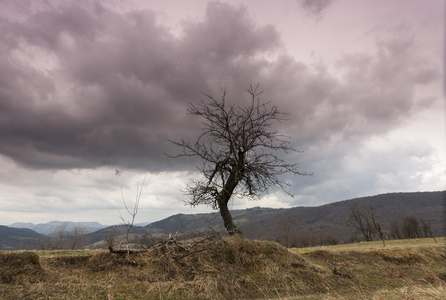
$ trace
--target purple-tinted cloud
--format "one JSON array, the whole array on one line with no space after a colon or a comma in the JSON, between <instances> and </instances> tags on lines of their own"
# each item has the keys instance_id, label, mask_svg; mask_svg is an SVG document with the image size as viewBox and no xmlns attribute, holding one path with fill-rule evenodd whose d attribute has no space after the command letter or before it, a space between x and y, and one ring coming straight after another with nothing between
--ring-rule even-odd
<instances>
[{"instance_id":1,"label":"purple-tinted cloud","mask_svg":"<svg viewBox=\"0 0 446 300\"><path fill-rule=\"evenodd\" d=\"M100 221L110 225L120 220L116 209L122 206L121 186L127 199L132 199L135 185L147 176L139 216L141 221L153 221L179 212L190 213L183 205L180 186L197 176L193 161L169 159L162 152L176 153L168 139L195 139L200 132L200 120L187 114L188 102L197 103L204 92L220 98L220 88L226 87L228 101L242 104L250 101L245 89L250 85L259 83L262 90L261 100L270 101L287 115L288 120L279 125L279 132L289 136L293 145L305 153L288 154L287 159L300 163L301 170L315 172L313 177L284 176L296 196L294 200L275 191L260 200L260 205L277 206L314 205L366 195L389 192L441 189L445 174L441 133L443 121L440 85L442 54L440 44L444 3L439 0L420 5L417 0L400 0L384 5L375 1L311 1L291 0L274 3L267 1L237 1L247 6L234 5L235 1L182 3L184 1L4 0L0 3L0 154L1 221L7 225L20 219L38 222L53 220L55 213L65 220ZM233 208L259 205L236 200Z\"/></svg>"},{"instance_id":2,"label":"purple-tinted cloud","mask_svg":"<svg viewBox=\"0 0 446 300\"><path fill-rule=\"evenodd\" d=\"M26 166L36 168L90 168L108 166L156 171L185 167L166 158L162 153L173 149L167 139L192 138L198 134L199 122L186 114L188 102L199 101L202 92L218 94L220 87L227 87L229 101L243 101L247 85L259 83L265 91L263 100L270 100L289 115L290 120L283 124L283 131L303 150L335 140L361 140L374 135L387 132L403 122L420 108L430 105L416 97L415 88L439 79L438 67L417 51L411 32L378 39L375 53L347 53L338 61L336 71L329 71L329 66L305 64L283 52L280 35L272 25L258 25L249 15L247 9L217 2L209 2L203 20L183 23L181 35L174 35L169 28L159 24L154 13L147 10L118 12L96 3L73 3L56 6L46 6L15 19L3 19L0 24L1 57L0 98L0 153ZM315 6L320 13L331 1L321 1Z\"/></svg>"},{"instance_id":3,"label":"purple-tinted cloud","mask_svg":"<svg viewBox=\"0 0 446 300\"><path fill-rule=\"evenodd\" d=\"M24 21L2 22L2 43L12 46L3 50L1 64L4 76L0 79L1 132L2 140L0 152L26 165L41 168L94 167L100 165L121 165L134 168L166 168L158 165L168 145L167 138L190 134L192 130L186 122L186 111L187 101L198 100L202 91L209 91L222 83L221 78L233 75L233 69L241 69L242 62L277 46L278 34L271 26L257 27L248 16L245 8L235 8L225 4L211 3L207 10L204 22L188 24L181 38L174 37L168 29L157 25L155 17L150 11L136 11L128 13L117 13L102 7L83 7L75 5L62 6L55 10L40 11L30 16ZM55 65L50 70L38 69L17 57L16 52L32 60L50 56Z\"/></svg>"},{"instance_id":4,"label":"purple-tinted cloud","mask_svg":"<svg viewBox=\"0 0 446 300\"><path fill-rule=\"evenodd\" d=\"M303 10L311 14L315 15L319 15L325 11L333 2L333 0L297 0L298 3Z\"/></svg>"}]
</instances>

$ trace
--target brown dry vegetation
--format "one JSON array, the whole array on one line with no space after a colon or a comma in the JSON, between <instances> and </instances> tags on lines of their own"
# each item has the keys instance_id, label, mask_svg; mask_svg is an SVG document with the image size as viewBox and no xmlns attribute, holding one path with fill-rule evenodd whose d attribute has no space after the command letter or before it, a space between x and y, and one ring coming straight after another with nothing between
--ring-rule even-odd
<instances>
[{"instance_id":1,"label":"brown dry vegetation","mask_svg":"<svg viewBox=\"0 0 446 300\"><path fill-rule=\"evenodd\" d=\"M436 245L431 238L416 246L392 247L355 247L333 250L329 246L299 253L299 249L290 251L274 242L254 241L237 237L217 239L210 243L189 245L161 244L144 253L116 255L105 251L0 252L0 299L322 299L443 299L445 294L446 266L446 249L444 237Z\"/></svg>"}]
</instances>

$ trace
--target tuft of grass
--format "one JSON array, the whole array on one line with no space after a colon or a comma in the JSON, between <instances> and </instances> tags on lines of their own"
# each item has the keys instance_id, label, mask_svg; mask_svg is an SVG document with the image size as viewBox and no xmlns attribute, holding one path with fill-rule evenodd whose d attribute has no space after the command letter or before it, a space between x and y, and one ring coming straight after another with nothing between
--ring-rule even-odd
<instances>
[{"instance_id":1,"label":"tuft of grass","mask_svg":"<svg viewBox=\"0 0 446 300\"><path fill-rule=\"evenodd\" d=\"M414 286L406 285L400 288L392 290L381 290L374 293L372 299L387 299L410 300L421 300L425 299L440 300L444 300L446 293L446 283L441 281L433 283L428 283L425 285L419 286L421 285Z\"/></svg>"},{"instance_id":2,"label":"tuft of grass","mask_svg":"<svg viewBox=\"0 0 446 300\"><path fill-rule=\"evenodd\" d=\"M45 270L40 266L39 258L37 254L32 252L25 252L17 253L11 252L9 253L0 253L0 283L12 284L19 283L33 283L38 282L44 279L45 275Z\"/></svg>"}]
</instances>

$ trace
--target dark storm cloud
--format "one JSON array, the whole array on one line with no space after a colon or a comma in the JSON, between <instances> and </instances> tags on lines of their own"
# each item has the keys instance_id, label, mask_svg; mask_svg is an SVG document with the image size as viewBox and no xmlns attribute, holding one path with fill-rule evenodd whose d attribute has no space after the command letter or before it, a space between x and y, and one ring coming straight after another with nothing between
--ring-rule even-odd
<instances>
[{"instance_id":1,"label":"dark storm cloud","mask_svg":"<svg viewBox=\"0 0 446 300\"><path fill-rule=\"evenodd\" d=\"M181 37L174 37L168 29L158 25L154 14L149 11L135 11L128 13L118 13L97 5L61 5L56 8L38 11L21 21L2 20L2 48L0 90L1 153L6 155L25 165L41 168L95 167L101 165L115 165L134 168L161 168L163 153L169 146L166 139L191 134L192 128L188 129L186 111L187 101L199 100L201 91L208 91L220 86L223 78L230 77L241 70L233 70L237 64L236 60L250 60L252 56L274 47L278 40L278 33L270 26L256 26L249 18L245 8L236 8L218 3L212 3L208 6L204 22L187 24ZM44 61L34 64L36 58ZM45 60L50 60L48 68Z\"/></svg>"},{"instance_id":2,"label":"dark storm cloud","mask_svg":"<svg viewBox=\"0 0 446 300\"><path fill-rule=\"evenodd\" d=\"M240 100L249 83L260 83L264 92L262 100L271 100L283 111L290 113L290 119L283 129L298 147L316 149L340 139L359 141L372 135L385 132L402 122L420 107L430 103L420 103L415 97L415 87L438 80L438 70L426 59L418 55L410 34L392 36L378 41L375 54L347 54L339 60L336 72L330 72L326 66L305 64L283 53L279 34L272 25L257 25L250 17L247 9L217 2L209 2L203 21L185 21L180 35L174 35L170 29L159 24L154 13L146 10L121 13L95 3L75 2L56 6L47 6L16 19L2 18L0 25L0 66L2 73L0 80L0 153L26 166L38 168L91 168L106 165L122 168L139 168L154 171L182 167L163 156L163 152L172 151L167 139L196 136L199 123L185 113L189 102L199 101L202 92L218 94L220 87L227 87L229 100ZM317 9L321 12L330 2L321 0Z\"/></svg>"},{"instance_id":3,"label":"dark storm cloud","mask_svg":"<svg viewBox=\"0 0 446 300\"><path fill-rule=\"evenodd\" d=\"M332 4L333 0L297 0L298 3L303 10L311 14L315 15L319 15L322 13Z\"/></svg>"}]
</instances>

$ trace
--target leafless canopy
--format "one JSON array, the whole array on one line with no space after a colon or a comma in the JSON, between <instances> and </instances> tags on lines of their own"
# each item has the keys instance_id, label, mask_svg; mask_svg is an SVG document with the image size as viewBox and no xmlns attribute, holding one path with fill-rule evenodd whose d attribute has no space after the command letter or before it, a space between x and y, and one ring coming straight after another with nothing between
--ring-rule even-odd
<instances>
[{"instance_id":1,"label":"leafless canopy","mask_svg":"<svg viewBox=\"0 0 446 300\"><path fill-rule=\"evenodd\" d=\"M385 246L384 235L381 224L378 220L377 214L375 208L370 206L354 204L350 209L350 213L347 220L347 224L352 226L359 232L363 235L366 241L372 241L376 233L381 238L383 242L383 246Z\"/></svg>"},{"instance_id":2,"label":"leafless canopy","mask_svg":"<svg viewBox=\"0 0 446 300\"><path fill-rule=\"evenodd\" d=\"M124 198L123 192L121 187L121 194L124 206L128 214L130 215L131 219L127 220L122 216L121 212L119 212L121 220L123 221L126 227L126 246L128 254L129 252L129 234L133 226L136 216L138 212L139 204L141 196L144 187L145 181L145 177L141 185L141 187L138 182L137 184L137 190L134 205L133 210L130 210Z\"/></svg>"},{"instance_id":3,"label":"leafless canopy","mask_svg":"<svg viewBox=\"0 0 446 300\"><path fill-rule=\"evenodd\" d=\"M247 89L252 103L244 108L234 104L228 105L226 101L226 92L223 88L221 99L216 99L212 95L204 94L207 101L203 100L197 105L190 105L189 114L201 117L203 121L200 135L195 142L184 140L171 142L183 150L180 154L171 157L198 157L203 163L198 167L204 178L194 182L187 187L186 191L189 196L187 203L193 206L200 204L210 205L215 209L220 209L227 229L228 225L223 214L228 202L232 195L240 197L254 197L269 190L271 186L279 188L291 195L288 188L289 184L279 177L284 174L289 173L297 175L309 175L298 170L298 164L287 162L277 153L302 152L292 147L287 136L280 135L273 125L284 121L285 114L279 112L277 107L268 102L263 104L258 98L262 91L258 91L258 86Z\"/></svg>"}]
</instances>

